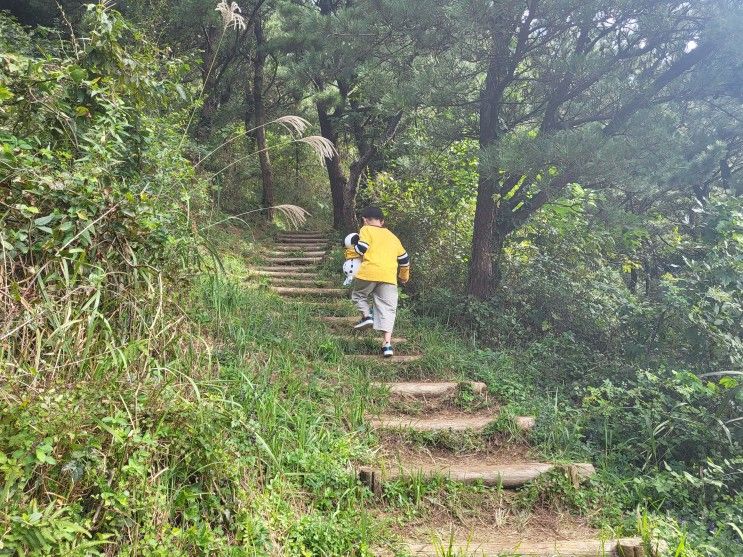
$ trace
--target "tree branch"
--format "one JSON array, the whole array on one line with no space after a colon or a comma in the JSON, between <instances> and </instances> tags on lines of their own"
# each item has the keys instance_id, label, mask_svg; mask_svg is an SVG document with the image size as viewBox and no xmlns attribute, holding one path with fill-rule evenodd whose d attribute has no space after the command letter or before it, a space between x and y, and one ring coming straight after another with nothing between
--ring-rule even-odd
<instances>
[{"instance_id":1,"label":"tree branch","mask_svg":"<svg viewBox=\"0 0 743 557\"><path fill-rule=\"evenodd\" d=\"M608 124L603 129L604 134L608 136L615 135L635 113L648 105L654 96L666 86L692 68L701 61L713 53L716 46L713 41L699 46L693 50L683 55L655 80L645 91L638 94L619 110Z\"/></svg>"}]
</instances>

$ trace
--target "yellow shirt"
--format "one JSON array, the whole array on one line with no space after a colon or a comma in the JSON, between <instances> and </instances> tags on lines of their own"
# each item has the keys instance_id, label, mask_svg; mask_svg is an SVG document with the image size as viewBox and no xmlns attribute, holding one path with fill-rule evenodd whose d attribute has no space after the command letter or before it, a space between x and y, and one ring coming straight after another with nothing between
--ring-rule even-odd
<instances>
[{"instance_id":1,"label":"yellow shirt","mask_svg":"<svg viewBox=\"0 0 743 557\"><path fill-rule=\"evenodd\" d=\"M359 232L359 241L355 249L363 258L359 271L356 275L357 279L373 282L380 282L392 284L397 284L398 267L404 267L409 265L409 258L407 253L398 238L386 228L366 225Z\"/></svg>"}]
</instances>

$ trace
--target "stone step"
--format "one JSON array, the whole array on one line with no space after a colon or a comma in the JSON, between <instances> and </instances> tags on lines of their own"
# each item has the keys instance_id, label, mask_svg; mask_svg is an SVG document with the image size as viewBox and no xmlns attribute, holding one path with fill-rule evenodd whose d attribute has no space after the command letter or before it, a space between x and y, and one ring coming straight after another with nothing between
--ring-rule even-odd
<instances>
[{"instance_id":1,"label":"stone step","mask_svg":"<svg viewBox=\"0 0 743 557\"><path fill-rule=\"evenodd\" d=\"M487 387L485 383L474 381L464 381L460 382L448 381L440 382L402 382L380 383L372 383L373 386L387 389L391 397L400 398L409 398L438 399L454 397L462 386L467 386L476 394L483 396L487 395Z\"/></svg>"},{"instance_id":2,"label":"stone step","mask_svg":"<svg viewBox=\"0 0 743 557\"><path fill-rule=\"evenodd\" d=\"M342 315L352 311L351 301L347 298L335 297L328 298L310 297L308 298L285 298L286 303L294 303L312 311L315 314L312 319L319 320L320 315Z\"/></svg>"},{"instance_id":3,"label":"stone step","mask_svg":"<svg viewBox=\"0 0 743 557\"><path fill-rule=\"evenodd\" d=\"M279 234L277 237L278 240L285 241L296 241L298 242L313 241L317 243L325 242L329 242L330 240L327 234Z\"/></svg>"},{"instance_id":4,"label":"stone step","mask_svg":"<svg viewBox=\"0 0 743 557\"><path fill-rule=\"evenodd\" d=\"M380 336L363 335L338 335L338 339L349 342L362 341L367 343L371 343L378 344L380 341ZM400 344L404 344L408 342L407 338L399 337L392 337L391 341L394 346Z\"/></svg>"},{"instance_id":5,"label":"stone step","mask_svg":"<svg viewBox=\"0 0 743 557\"><path fill-rule=\"evenodd\" d=\"M410 543L406 545L411 557L437 557L442 555L441 548L447 550L446 555L465 555L475 557L495 557L516 555L520 557L646 557L641 538L621 538L606 540L591 539L546 541L537 542L533 541L514 542L486 542L480 543L475 540L454 541L444 540L438 544L430 544Z\"/></svg>"},{"instance_id":6,"label":"stone step","mask_svg":"<svg viewBox=\"0 0 743 557\"><path fill-rule=\"evenodd\" d=\"M383 364L405 363L414 362L422 359L423 355L396 355L391 357L383 358L381 355L381 347L380 350L380 355L357 354L346 355L347 358L363 361L374 361Z\"/></svg>"},{"instance_id":7,"label":"stone step","mask_svg":"<svg viewBox=\"0 0 743 557\"><path fill-rule=\"evenodd\" d=\"M360 467L358 471L359 479L377 495L381 495L384 483L409 478L431 479L439 477L447 478L451 481L466 484L481 484L491 487L502 487L508 489L518 488L546 473L556 469L563 469L577 486L595 473L595 469L590 463L581 463L565 465L537 462L510 464L499 464L481 463L465 457L464 462L458 463L407 463L392 464L386 468L367 466Z\"/></svg>"},{"instance_id":8,"label":"stone step","mask_svg":"<svg viewBox=\"0 0 743 557\"><path fill-rule=\"evenodd\" d=\"M327 308L334 309L353 310L352 303L348 297L346 298L336 298L328 300L322 300L314 299L297 301L297 303L301 303L302 306L323 310ZM322 319L319 315L316 319ZM357 317L354 321L358 321Z\"/></svg>"},{"instance_id":9,"label":"stone step","mask_svg":"<svg viewBox=\"0 0 743 557\"><path fill-rule=\"evenodd\" d=\"M446 431L463 432L468 431L478 433L484 431L488 425L497 419L497 412L485 415L467 415L451 416L433 415L420 416L398 415L381 415L375 418L368 420L368 424L374 429L383 430L411 430L421 432L442 432Z\"/></svg>"},{"instance_id":10,"label":"stone step","mask_svg":"<svg viewBox=\"0 0 743 557\"><path fill-rule=\"evenodd\" d=\"M313 230L292 230L288 231L282 231L278 232L278 236L319 236L324 236L328 237L329 233L325 231Z\"/></svg>"},{"instance_id":11,"label":"stone step","mask_svg":"<svg viewBox=\"0 0 743 557\"><path fill-rule=\"evenodd\" d=\"M296 276L304 274L308 275L317 276L317 266L311 265L303 266L300 268L294 268L290 266L262 265L264 266L258 266L253 269L253 272L258 274L270 272L273 273L278 273L282 276Z\"/></svg>"},{"instance_id":12,"label":"stone step","mask_svg":"<svg viewBox=\"0 0 743 557\"><path fill-rule=\"evenodd\" d=\"M305 286L328 287L332 287L333 283L325 279L317 278L310 278L296 277L283 275L269 277L271 284L277 286Z\"/></svg>"},{"instance_id":13,"label":"stone step","mask_svg":"<svg viewBox=\"0 0 743 557\"><path fill-rule=\"evenodd\" d=\"M269 277L270 278L283 278L291 280L323 280L317 272L303 272L298 270L296 271L289 269L283 269L283 268L277 271L265 270L251 270L252 275Z\"/></svg>"},{"instance_id":14,"label":"stone step","mask_svg":"<svg viewBox=\"0 0 743 557\"><path fill-rule=\"evenodd\" d=\"M421 432L441 432L448 431L461 432L468 431L476 433L483 432L491 423L497 419L497 411L485 411L475 414L471 414L439 412L418 416L397 414L391 415L381 415L367 421L373 429L390 430L411 430ZM518 430L529 431L533 428L534 418L529 416L515 417L514 424Z\"/></svg>"},{"instance_id":15,"label":"stone step","mask_svg":"<svg viewBox=\"0 0 743 557\"><path fill-rule=\"evenodd\" d=\"M321 258L326 255L326 251L308 251L296 250L296 257L317 257ZM263 253L270 257L276 257L280 258L287 257L294 257L290 254L293 252L271 251L267 251Z\"/></svg>"},{"instance_id":16,"label":"stone step","mask_svg":"<svg viewBox=\"0 0 743 557\"><path fill-rule=\"evenodd\" d=\"M313 288L291 287L272 286L271 290L276 293L285 296L315 296L319 295L326 296L347 296L348 292L344 289L330 288Z\"/></svg>"},{"instance_id":17,"label":"stone step","mask_svg":"<svg viewBox=\"0 0 743 557\"><path fill-rule=\"evenodd\" d=\"M513 488L520 487L541 475L554 469L553 465L546 463L532 463L528 464L508 464L484 466L458 465L436 466L407 466L403 464L385 469L368 466L360 467L358 471L359 479L376 494L381 494L384 483L410 478L419 478L425 480L442 477L458 483L469 484L481 483L486 486L493 487Z\"/></svg>"},{"instance_id":18,"label":"stone step","mask_svg":"<svg viewBox=\"0 0 743 557\"><path fill-rule=\"evenodd\" d=\"M311 265L319 263L322 261L322 257L267 257L263 260L268 264L277 266L286 265Z\"/></svg>"},{"instance_id":19,"label":"stone step","mask_svg":"<svg viewBox=\"0 0 743 557\"><path fill-rule=\"evenodd\" d=\"M295 245L299 244L303 245L314 244L327 244L328 242L327 238L303 238L281 237L276 240L276 244L287 245Z\"/></svg>"},{"instance_id":20,"label":"stone step","mask_svg":"<svg viewBox=\"0 0 743 557\"><path fill-rule=\"evenodd\" d=\"M320 243L318 244L303 244L273 244L269 247L272 249L284 252L299 250L327 251L328 245Z\"/></svg>"}]
</instances>

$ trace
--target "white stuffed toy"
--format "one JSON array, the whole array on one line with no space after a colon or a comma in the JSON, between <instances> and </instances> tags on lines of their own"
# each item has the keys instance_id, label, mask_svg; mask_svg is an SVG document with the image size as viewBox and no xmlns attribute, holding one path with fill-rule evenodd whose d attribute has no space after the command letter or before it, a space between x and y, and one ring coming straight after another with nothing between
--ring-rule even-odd
<instances>
[{"instance_id":1,"label":"white stuffed toy","mask_svg":"<svg viewBox=\"0 0 743 557\"><path fill-rule=\"evenodd\" d=\"M358 233L351 233L346 236L344 240L345 254L346 259L342 267L345 278L342 286L349 286L352 282L361 265L361 257L355 250L355 245L358 243L359 237Z\"/></svg>"}]
</instances>

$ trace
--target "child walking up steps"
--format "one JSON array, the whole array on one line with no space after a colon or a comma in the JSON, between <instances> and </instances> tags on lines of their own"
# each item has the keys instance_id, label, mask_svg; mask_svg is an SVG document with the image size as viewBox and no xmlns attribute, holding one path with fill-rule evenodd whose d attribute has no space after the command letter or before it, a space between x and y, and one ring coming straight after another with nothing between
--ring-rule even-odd
<instances>
[{"instance_id":1,"label":"child walking up steps","mask_svg":"<svg viewBox=\"0 0 743 557\"><path fill-rule=\"evenodd\" d=\"M408 282L410 275L410 263L408 254L397 237L384 226L384 214L378 207L367 207L362 213L363 225L355 239L354 249L363 259L353 282L352 300L356 305L363 317L353 328L360 330L371 327L383 333L382 356L391 357L395 354L391 342L396 316L398 300L398 280L404 284ZM372 317L370 297L374 308Z\"/></svg>"}]
</instances>

